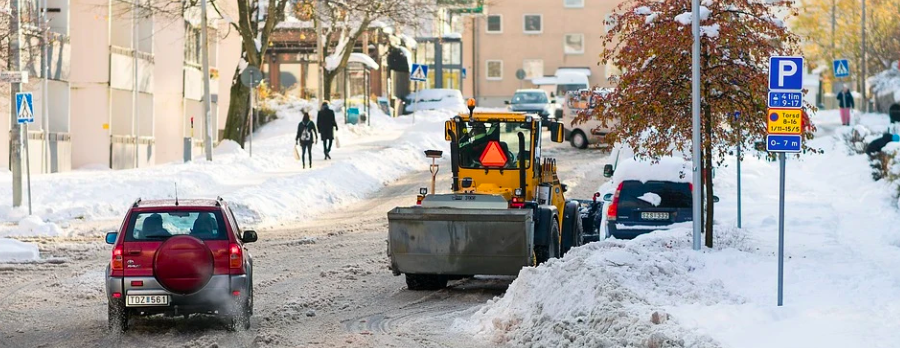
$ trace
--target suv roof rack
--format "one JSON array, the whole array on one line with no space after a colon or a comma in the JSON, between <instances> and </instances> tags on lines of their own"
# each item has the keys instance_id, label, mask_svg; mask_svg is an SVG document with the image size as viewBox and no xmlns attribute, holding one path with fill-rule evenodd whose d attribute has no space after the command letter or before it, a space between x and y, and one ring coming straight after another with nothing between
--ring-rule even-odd
<instances>
[{"instance_id":1,"label":"suv roof rack","mask_svg":"<svg viewBox=\"0 0 900 348\"><path fill-rule=\"evenodd\" d=\"M143 200L141 198L137 198L133 204L133 207L138 207L140 202Z\"/></svg>"},{"instance_id":2,"label":"suv roof rack","mask_svg":"<svg viewBox=\"0 0 900 348\"><path fill-rule=\"evenodd\" d=\"M219 207L220 207L223 201L224 201L222 197L221 196L217 196L216 199L216 206Z\"/></svg>"}]
</instances>

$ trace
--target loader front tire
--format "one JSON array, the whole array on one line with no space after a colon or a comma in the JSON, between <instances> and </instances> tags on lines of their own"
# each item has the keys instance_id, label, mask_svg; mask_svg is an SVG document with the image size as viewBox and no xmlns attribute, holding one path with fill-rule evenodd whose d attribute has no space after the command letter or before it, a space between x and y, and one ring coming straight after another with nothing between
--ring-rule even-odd
<instances>
[{"instance_id":1,"label":"loader front tire","mask_svg":"<svg viewBox=\"0 0 900 348\"><path fill-rule=\"evenodd\" d=\"M446 288L449 278L444 275L418 274L406 274L406 281L408 289L417 291L420 290L438 290Z\"/></svg>"},{"instance_id":2,"label":"loader front tire","mask_svg":"<svg viewBox=\"0 0 900 348\"><path fill-rule=\"evenodd\" d=\"M535 245L534 251L538 265L543 263L553 258L557 258L559 254L560 232L558 219L554 218L551 224L548 239L548 245Z\"/></svg>"}]
</instances>

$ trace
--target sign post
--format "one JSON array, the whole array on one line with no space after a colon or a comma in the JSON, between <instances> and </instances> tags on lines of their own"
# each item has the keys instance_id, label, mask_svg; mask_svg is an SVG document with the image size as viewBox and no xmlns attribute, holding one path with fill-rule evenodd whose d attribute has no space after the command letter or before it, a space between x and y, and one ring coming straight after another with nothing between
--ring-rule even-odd
<instances>
[{"instance_id":1,"label":"sign post","mask_svg":"<svg viewBox=\"0 0 900 348\"><path fill-rule=\"evenodd\" d=\"M34 122L33 101L33 95L29 92L22 93L15 93L16 105L17 123L18 123L24 126L24 133L26 134L24 143L26 167L27 190L29 209L29 215L32 215L32 198L30 180L30 155L27 136L28 132L28 125Z\"/></svg>"},{"instance_id":2,"label":"sign post","mask_svg":"<svg viewBox=\"0 0 900 348\"><path fill-rule=\"evenodd\" d=\"M418 82L422 82L427 81L428 70L428 66L423 64L412 64L412 70L410 76L410 80L416 84L416 94L414 94L413 107L413 123L415 123L415 114L417 110L417 102L420 97L418 92L421 90L418 87Z\"/></svg>"},{"instance_id":3,"label":"sign post","mask_svg":"<svg viewBox=\"0 0 900 348\"><path fill-rule=\"evenodd\" d=\"M737 125L736 128L738 133L737 156L737 226L739 229L742 228L742 222L741 187L741 173L742 151L742 138L743 140L741 125L740 121L741 113L739 110L734 113L734 118Z\"/></svg>"},{"instance_id":4,"label":"sign post","mask_svg":"<svg viewBox=\"0 0 900 348\"><path fill-rule=\"evenodd\" d=\"M250 114L249 139L249 154L252 158L252 146L253 130L255 118L254 116L256 111L257 87L262 82L263 76L261 71L257 68L253 66L249 66L241 72L240 78L242 83L246 86L251 88Z\"/></svg>"},{"instance_id":5,"label":"sign post","mask_svg":"<svg viewBox=\"0 0 900 348\"><path fill-rule=\"evenodd\" d=\"M802 148L802 85L804 57L770 57L769 90L769 109L767 113L767 131L766 146L768 152L778 153L779 159L779 186L778 261L777 306L783 306L784 240L784 219L786 162L785 153L799 153ZM772 108L772 101L776 101L777 108ZM777 100L772 97L773 93L780 96ZM795 103L794 99L797 95L801 96Z\"/></svg>"}]
</instances>

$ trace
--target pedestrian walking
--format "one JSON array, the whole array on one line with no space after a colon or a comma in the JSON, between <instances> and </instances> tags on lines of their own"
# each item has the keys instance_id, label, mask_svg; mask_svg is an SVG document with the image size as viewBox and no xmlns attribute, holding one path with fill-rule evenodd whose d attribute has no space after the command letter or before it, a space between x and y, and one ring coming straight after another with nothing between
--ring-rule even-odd
<instances>
[{"instance_id":1,"label":"pedestrian walking","mask_svg":"<svg viewBox=\"0 0 900 348\"><path fill-rule=\"evenodd\" d=\"M838 93L837 98L839 105L842 124L846 126L850 125L851 111L855 106L854 100L852 95L847 86L845 85L840 93Z\"/></svg>"},{"instance_id":2,"label":"pedestrian walking","mask_svg":"<svg viewBox=\"0 0 900 348\"><path fill-rule=\"evenodd\" d=\"M317 116L318 128L323 143L324 157L327 161L331 159L330 153L331 151L334 139L334 134L338 129L334 111L329 108L328 101L324 101L321 108L318 112Z\"/></svg>"},{"instance_id":3,"label":"pedestrian walking","mask_svg":"<svg viewBox=\"0 0 900 348\"><path fill-rule=\"evenodd\" d=\"M309 115L307 112L303 112L303 118L298 127L295 142L300 145L302 154L301 158L303 162L303 168L306 169L306 160L307 152L309 155L309 167L312 168L312 157L311 150L312 146L317 140L317 131L315 123L311 120Z\"/></svg>"}]
</instances>

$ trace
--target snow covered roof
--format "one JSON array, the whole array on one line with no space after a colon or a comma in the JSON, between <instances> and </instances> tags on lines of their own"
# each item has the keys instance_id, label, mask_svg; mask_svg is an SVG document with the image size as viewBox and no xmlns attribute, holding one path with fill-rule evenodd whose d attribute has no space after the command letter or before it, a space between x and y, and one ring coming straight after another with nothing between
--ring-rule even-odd
<instances>
[{"instance_id":1,"label":"snow covered roof","mask_svg":"<svg viewBox=\"0 0 900 348\"><path fill-rule=\"evenodd\" d=\"M455 33L445 33L442 37L445 39L462 39L462 35L463 34L454 32Z\"/></svg>"},{"instance_id":2,"label":"snow covered roof","mask_svg":"<svg viewBox=\"0 0 900 348\"><path fill-rule=\"evenodd\" d=\"M532 79L531 82L536 85L553 85L557 84L557 80L556 76L547 76L545 77L540 77Z\"/></svg>"},{"instance_id":3,"label":"snow covered roof","mask_svg":"<svg viewBox=\"0 0 900 348\"><path fill-rule=\"evenodd\" d=\"M408 63L408 65L411 69L413 65L412 59L413 57L412 53L405 47L400 46L398 48L403 54L406 58Z\"/></svg>"},{"instance_id":4,"label":"snow covered roof","mask_svg":"<svg viewBox=\"0 0 900 348\"><path fill-rule=\"evenodd\" d=\"M412 37L408 35L402 33L398 35L397 35L402 41L404 46L408 48L415 48L417 45L417 41Z\"/></svg>"},{"instance_id":5,"label":"snow covered roof","mask_svg":"<svg viewBox=\"0 0 900 348\"><path fill-rule=\"evenodd\" d=\"M355 63L359 63L364 64L367 68L377 70L379 66L371 57L363 53L353 52L350 56L348 62Z\"/></svg>"},{"instance_id":6,"label":"snow covered roof","mask_svg":"<svg viewBox=\"0 0 900 348\"><path fill-rule=\"evenodd\" d=\"M691 182L691 163L679 157L661 157L658 163L654 163L650 160L630 159L621 160L619 164L615 169L612 182L616 184L628 180L635 180L643 182L652 181Z\"/></svg>"}]
</instances>

